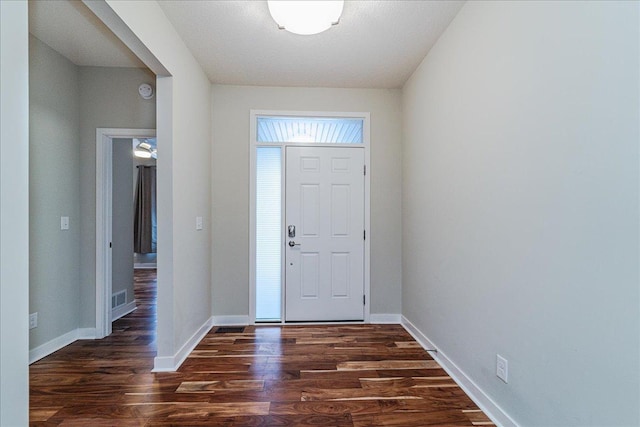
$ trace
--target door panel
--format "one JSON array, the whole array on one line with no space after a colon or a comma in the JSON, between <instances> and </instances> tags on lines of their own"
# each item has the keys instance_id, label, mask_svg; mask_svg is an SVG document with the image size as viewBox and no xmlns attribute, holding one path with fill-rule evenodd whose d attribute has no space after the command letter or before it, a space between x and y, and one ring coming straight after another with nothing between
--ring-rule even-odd
<instances>
[{"instance_id":1,"label":"door panel","mask_svg":"<svg viewBox=\"0 0 640 427\"><path fill-rule=\"evenodd\" d=\"M291 225L296 227L296 237L286 236L285 317L286 321L364 320L363 294L364 290L364 149L352 147L286 147L286 181L285 185L286 231Z\"/></svg>"},{"instance_id":2,"label":"door panel","mask_svg":"<svg viewBox=\"0 0 640 427\"><path fill-rule=\"evenodd\" d=\"M318 237L320 228L319 220L320 208L320 189L318 184L302 184L300 187L301 196L300 205L300 219L302 227L302 236L309 237Z\"/></svg>"},{"instance_id":3,"label":"door panel","mask_svg":"<svg viewBox=\"0 0 640 427\"><path fill-rule=\"evenodd\" d=\"M350 185L331 185L331 233L332 237L349 237L349 215Z\"/></svg>"},{"instance_id":4,"label":"door panel","mask_svg":"<svg viewBox=\"0 0 640 427\"><path fill-rule=\"evenodd\" d=\"M350 282L349 268L350 262L350 253L332 253L331 272L331 278L332 290L331 294L333 298L339 298L337 297L349 298Z\"/></svg>"},{"instance_id":5,"label":"door panel","mask_svg":"<svg viewBox=\"0 0 640 427\"><path fill-rule=\"evenodd\" d=\"M319 266L319 253L302 253L300 261L301 263L301 280L299 281L300 289L300 298L319 298L319 291L318 293L319 285L318 280Z\"/></svg>"}]
</instances>

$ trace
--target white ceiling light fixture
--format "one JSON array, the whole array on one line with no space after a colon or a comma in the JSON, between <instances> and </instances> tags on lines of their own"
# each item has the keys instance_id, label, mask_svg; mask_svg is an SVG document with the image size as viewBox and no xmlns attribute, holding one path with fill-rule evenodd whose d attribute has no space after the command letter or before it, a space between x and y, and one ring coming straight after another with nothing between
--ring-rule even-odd
<instances>
[{"instance_id":1,"label":"white ceiling light fixture","mask_svg":"<svg viewBox=\"0 0 640 427\"><path fill-rule=\"evenodd\" d=\"M157 150L153 149L151 145L147 142L143 141L136 146L134 150L134 156L141 158L152 158L157 159Z\"/></svg>"},{"instance_id":2,"label":"white ceiling light fixture","mask_svg":"<svg viewBox=\"0 0 640 427\"><path fill-rule=\"evenodd\" d=\"M320 33L338 24L343 10L344 0L267 0L268 7L271 15L280 28L299 35L310 35Z\"/></svg>"}]
</instances>

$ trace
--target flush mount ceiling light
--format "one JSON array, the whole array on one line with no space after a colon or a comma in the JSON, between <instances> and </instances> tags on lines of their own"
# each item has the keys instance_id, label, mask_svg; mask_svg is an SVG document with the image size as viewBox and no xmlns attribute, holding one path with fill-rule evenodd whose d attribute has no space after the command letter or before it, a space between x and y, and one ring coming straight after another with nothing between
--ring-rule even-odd
<instances>
[{"instance_id":1,"label":"flush mount ceiling light","mask_svg":"<svg viewBox=\"0 0 640 427\"><path fill-rule=\"evenodd\" d=\"M157 159L157 151L148 143L143 141L138 144L134 150L134 156L142 158L152 158Z\"/></svg>"},{"instance_id":2,"label":"flush mount ceiling light","mask_svg":"<svg viewBox=\"0 0 640 427\"><path fill-rule=\"evenodd\" d=\"M324 1L308 0L267 0L268 7L271 15L280 29L284 29L295 34L306 35L318 34L328 29L333 25L338 25L343 9L344 0L328 0Z\"/></svg>"}]
</instances>

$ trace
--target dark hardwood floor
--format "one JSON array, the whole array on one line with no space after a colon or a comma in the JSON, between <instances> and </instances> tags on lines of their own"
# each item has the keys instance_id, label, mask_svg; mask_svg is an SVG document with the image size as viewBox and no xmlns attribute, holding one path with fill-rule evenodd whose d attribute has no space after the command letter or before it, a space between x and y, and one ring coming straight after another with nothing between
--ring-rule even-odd
<instances>
[{"instance_id":1,"label":"dark hardwood floor","mask_svg":"<svg viewBox=\"0 0 640 427\"><path fill-rule=\"evenodd\" d=\"M283 326L248 326L241 332L219 332L214 327L176 373L151 373L156 352L155 341L155 270L137 270L135 294L139 309L113 323L113 335L104 339L78 341L30 366L30 417L32 426L352 426L464 426L494 425L400 325Z\"/></svg>"}]
</instances>

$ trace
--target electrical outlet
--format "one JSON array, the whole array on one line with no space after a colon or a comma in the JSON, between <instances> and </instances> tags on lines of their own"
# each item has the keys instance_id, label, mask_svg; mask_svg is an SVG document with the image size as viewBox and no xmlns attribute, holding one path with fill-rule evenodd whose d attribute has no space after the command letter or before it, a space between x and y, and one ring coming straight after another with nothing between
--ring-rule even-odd
<instances>
[{"instance_id":1,"label":"electrical outlet","mask_svg":"<svg viewBox=\"0 0 640 427\"><path fill-rule=\"evenodd\" d=\"M196 219L196 230L203 230L203 217L199 216L197 216Z\"/></svg>"},{"instance_id":2,"label":"electrical outlet","mask_svg":"<svg viewBox=\"0 0 640 427\"><path fill-rule=\"evenodd\" d=\"M60 226L61 230L69 230L69 217L67 216L62 216L61 219Z\"/></svg>"},{"instance_id":3,"label":"electrical outlet","mask_svg":"<svg viewBox=\"0 0 640 427\"><path fill-rule=\"evenodd\" d=\"M506 383L508 383L508 362L506 359L499 355L497 355L496 362L496 374L498 378L499 378Z\"/></svg>"},{"instance_id":4,"label":"electrical outlet","mask_svg":"<svg viewBox=\"0 0 640 427\"><path fill-rule=\"evenodd\" d=\"M37 328L38 320L38 314L36 311L35 313L31 313L29 316L29 329L32 329Z\"/></svg>"}]
</instances>

